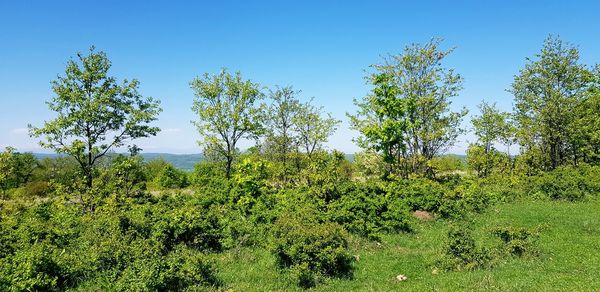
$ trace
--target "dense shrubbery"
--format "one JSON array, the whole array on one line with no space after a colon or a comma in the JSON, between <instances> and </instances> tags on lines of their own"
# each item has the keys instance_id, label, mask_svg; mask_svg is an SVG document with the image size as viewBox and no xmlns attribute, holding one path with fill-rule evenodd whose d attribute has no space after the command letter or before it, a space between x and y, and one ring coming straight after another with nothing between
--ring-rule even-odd
<instances>
[{"instance_id":1,"label":"dense shrubbery","mask_svg":"<svg viewBox=\"0 0 600 292\"><path fill-rule=\"evenodd\" d=\"M184 171L180 170L169 164L165 167L161 171L156 179L160 187L165 188L183 188L189 185L187 175Z\"/></svg>"},{"instance_id":2,"label":"dense shrubbery","mask_svg":"<svg viewBox=\"0 0 600 292\"><path fill-rule=\"evenodd\" d=\"M194 207L174 208L174 204L180 204L180 200L160 199L154 202L142 204L123 201L119 202L113 201L99 207L93 213L83 212L78 206L58 201L45 203L29 207L16 205L2 212L1 234L0 283L1 291L11 287L20 290L61 290L71 287L91 287L121 290L125 289L158 290L174 290L201 285L213 286L218 284L215 271L200 252L220 249L221 229L215 217L207 211Z\"/></svg>"},{"instance_id":3,"label":"dense shrubbery","mask_svg":"<svg viewBox=\"0 0 600 292\"><path fill-rule=\"evenodd\" d=\"M304 219L293 216L284 216L277 221L273 228L273 252L276 257L278 266L282 268L290 268L298 284L302 287L310 287L316 285L321 277L351 277L353 269L352 264L354 259L347 249L348 243L348 236L346 232L340 225L333 223L315 223L312 218Z\"/></svg>"},{"instance_id":4,"label":"dense shrubbery","mask_svg":"<svg viewBox=\"0 0 600 292\"><path fill-rule=\"evenodd\" d=\"M489 266L491 258L490 251L483 247L477 245L473 236L473 232L469 226L464 224L452 225L447 235L447 241L445 249L445 258L439 263L445 270L471 270L484 267Z\"/></svg>"},{"instance_id":5,"label":"dense shrubbery","mask_svg":"<svg viewBox=\"0 0 600 292\"><path fill-rule=\"evenodd\" d=\"M403 179L392 176L381 178L371 170L359 171L339 153L314 152L311 159L304 157L299 160L301 172L294 176L288 173L284 184L276 162L268 161L256 154L247 154L233 166L231 179L227 181L220 162L203 162L189 175L160 160L146 163L139 158L119 155L105 161L97 171L94 188L87 191L78 184L79 173L70 161L63 158L47 159L39 162L28 179L7 192L11 199L0 204L0 289L12 287L23 290L62 290L70 288L118 290L168 290L199 289L221 285L216 272L206 255L244 246L271 249L279 267L302 287L312 287L327 277L350 277L354 268L347 244L350 236L379 241L385 233L412 232L416 222L410 212L419 210L428 211L443 220L464 218L474 212L481 212L496 202L526 197L577 200L599 194L599 168L595 166L564 167L529 177L518 173L508 174L492 172L482 178L449 172L432 179L417 177ZM500 246L486 248L476 243L472 230L453 227L448 234L444 258L438 266L447 270L468 270L490 266L498 256L536 254L534 244L537 232L512 227L492 230L503 242ZM177 188L176 191L148 193L147 189Z\"/></svg>"},{"instance_id":6,"label":"dense shrubbery","mask_svg":"<svg viewBox=\"0 0 600 292\"><path fill-rule=\"evenodd\" d=\"M567 166L558 168L552 171L544 173L532 178L530 189L531 194L541 194L550 198L573 201L583 199L591 195L597 195L600 191L600 167L583 165L577 168Z\"/></svg>"},{"instance_id":7,"label":"dense shrubbery","mask_svg":"<svg viewBox=\"0 0 600 292\"><path fill-rule=\"evenodd\" d=\"M387 194L380 183L372 182L362 183L345 184L341 189L339 198L329 203L327 216L332 220L344 226L348 231L377 240L381 232L402 232L411 231L409 210L405 203L402 199L391 194Z\"/></svg>"}]
</instances>

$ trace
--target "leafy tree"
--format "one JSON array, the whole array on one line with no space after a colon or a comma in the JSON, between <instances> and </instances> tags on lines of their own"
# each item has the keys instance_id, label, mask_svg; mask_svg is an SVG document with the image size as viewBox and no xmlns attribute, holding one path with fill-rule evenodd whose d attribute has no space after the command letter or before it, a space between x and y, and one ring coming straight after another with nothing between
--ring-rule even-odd
<instances>
[{"instance_id":1,"label":"leafy tree","mask_svg":"<svg viewBox=\"0 0 600 292\"><path fill-rule=\"evenodd\" d=\"M8 181L14 170L12 165L11 160L14 150L14 148L8 147L2 152L0 152L0 188L3 195L8 187Z\"/></svg>"},{"instance_id":2,"label":"leafy tree","mask_svg":"<svg viewBox=\"0 0 600 292\"><path fill-rule=\"evenodd\" d=\"M238 71L234 76L223 69L219 74L213 75L206 74L191 81L190 85L196 96L191 109L198 115L199 120L194 122L202 136L200 143L206 152L217 155L226 161L226 178L231 178L232 165L235 158L238 155L236 145L241 138L256 138L263 130L262 124L264 117L262 107L257 104L264 95L260 92L259 85L248 80L244 80Z\"/></svg>"},{"instance_id":3,"label":"leafy tree","mask_svg":"<svg viewBox=\"0 0 600 292\"><path fill-rule=\"evenodd\" d=\"M575 149L577 149L577 154L574 158L575 165L580 160L589 163L600 164L600 65L596 65L593 71L593 85L585 92L585 96L581 102L577 105L574 112L576 116L572 126L569 129L569 135L572 139Z\"/></svg>"},{"instance_id":4,"label":"leafy tree","mask_svg":"<svg viewBox=\"0 0 600 292\"><path fill-rule=\"evenodd\" d=\"M486 152L490 152L493 147L493 143L498 142L506 141L511 134L508 120L509 116L509 113L499 111L495 104L490 104L483 102L478 106L482 114L473 118L472 122L475 134L478 138L479 141L483 146Z\"/></svg>"},{"instance_id":5,"label":"leafy tree","mask_svg":"<svg viewBox=\"0 0 600 292\"><path fill-rule=\"evenodd\" d=\"M97 52L91 47L88 56L78 53L76 59L68 61L64 77L60 76L51 83L55 96L48 103L49 108L59 114L54 120L48 121L40 129L30 125L30 134L34 137L45 136L46 140L39 143L44 147L73 157L78 163L85 177L87 189L92 189L95 163L112 149L123 146L129 140L156 135L160 129L149 125L161 111L158 101L150 97L144 97L138 92L139 82L134 79L130 81L126 80L119 84L115 78L107 75L112 63L104 52Z\"/></svg>"},{"instance_id":6,"label":"leafy tree","mask_svg":"<svg viewBox=\"0 0 600 292\"><path fill-rule=\"evenodd\" d=\"M382 152L385 161L389 163L391 172L401 172L405 177L410 172L415 172L432 174L432 170L427 162L453 145L457 137L463 130L459 126L462 119L467 113L466 108L459 112L450 112L450 98L456 96L462 87L462 77L451 69L447 69L442 66L443 59L450 54L453 50L439 50L440 40L435 39L424 45L414 44L406 47L403 54L386 58L383 63L370 66L376 71L366 78L373 86L372 93L361 100L354 100L360 111L355 115L349 115L352 127L361 132L362 137L357 140L361 146Z\"/></svg>"},{"instance_id":7,"label":"leafy tree","mask_svg":"<svg viewBox=\"0 0 600 292\"><path fill-rule=\"evenodd\" d=\"M495 165L494 161L498 161L498 159L501 155L494 147L494 143L507 143L509 148L512 140L514 130L509 120L509 113L499 111L495 104L489 104L482 102L479 106L482 115L474 117L472 121L474 132L478 139L478 144L469 146L468 159L471 166L476 169L479 176L487 176Z\"/></svg>"},{"instance_id":8,"label":"leafy tree","mask_svg":"<svg viewBox=\"0 0 600 292\"><path fill-rule=\"evenodd\" d=\"M296 96L301 92L296 90L291 87L282 87L270 92L269 98L273 101L268 109L268 123L266 142L269 152L273 152L276 160L282 162L283 172L283 180L286 181L288 174L288 162L290 154L294 149L298 142L298 135L295 122L298 120L298 115L302 108L302 105Z\"/></svg>"},{"instance_id":9,"label":"leafy tree","mask_svg":"<svg viewBox=\"0 0 600 292\"><path fill-rule=\"evenodd\" d=\"M355 100L355 104L360 108L356 115L350 115L351 126L363 134L356 141L360 146L366 149L371 149L382 153L383 159L389 166L389 172L394 173L399 166L401 159L406 157L408 120L406 120L407 104L408 100L404 99L398 97L398 86L394 84L393 75L389 73L383 73L377 72L366 78L373 84L372 94L364 98L362 102Z\"/></svg>"},{"instance_id":10,"label":"leafy tree","mask_svg":"<svg viewBox=\"0 0 600 292\"><path fill-rule=\"evenodd\" d=\"M599 116L598 111L586 112L582 105L598 98L597 92L594 92L594 75L588 67L579 63L579 49L555 37L549 36L544 42L541 52L536 55L537 60L530 60L515 78L511 91L515 98L515 118L518 129L517 138L524 152L540 149L544 169L553 169L568 162L576 164L584 157L591 157L583 154L585 146L592 142L585 140L592 137L585 135L578 135L582 132L575 127L580 126L582 119L598 120ZM589 149L597 154L598 149Z\"/></svg>"},{"instance_id":11,"label":"leafy tree","mask_svg":"<svg viewBox=\"0 0 600 292\"><path fill-rule=\"evenodd\" d=\"M309 158L312 158L313 154L316 150L322 149L323 145L336 130L341 121L338 120L332 117L331 113L323 114L323 107L316 107L310 103L301 104L298 113L293 120L298 134L299 144L305 151Z\"/></svg>"},{"instance_id":12,"label":"leafy tree","mask_svg":"<svg viewBox=\"0 0 600 292\"><path fill-rule=\"evenodd\" d=\"M22 186L31 180L35 170L38 164L37 160L32 153L24 153L14 152L11 158L11 162L13 170L12 176L10 180L10 184L13 188Z\"/></svg>"}]
</instances>

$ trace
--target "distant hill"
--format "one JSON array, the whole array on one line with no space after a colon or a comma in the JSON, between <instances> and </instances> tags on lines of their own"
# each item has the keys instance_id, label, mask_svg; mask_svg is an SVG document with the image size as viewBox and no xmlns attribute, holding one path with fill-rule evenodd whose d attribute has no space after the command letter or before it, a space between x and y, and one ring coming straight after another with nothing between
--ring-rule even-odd
<instances>
[{"instance_id":1,"label":"distant hill","mask_svg":"<svg viewBox=\"0 0 600 292\"><path fill-rule=\"evenodd\" d=\"M157 159L163 159L168 162L172 164L176 167L183 170L190 171L194 169L194 165L203 160L203 154L180 154L158 153L142 153L141 155L145 161L149 161Z\"/></svg>"},{"instance_id":2,"label":"distant hill","mask_svg":"<svg viewBox=\"0 0 600 292\"><path fill-rule=\"evenodd\" d=\"M176 167L183 170L190 171L194 169L194 165L201 161L203 158L202 154L181 154L159 153L141 153L141 155L145 161L149 161L157 159L163 159L168 162L172 164ZM64 155L45 153L33 153L37 159L49 158L53 158L58 157Z\"/></svg>"},{"instance_id":3,"label":"distant hill","mask_svg":"<svg viewBox=\"0 0 600 292\"><path fill-rule=\"evenodd\" d=\"M182 154L160 153L141 153L141 155L145 161L151 161L157 159L163 159L168 162L172 164L176 167L183 170L190 171L194 169L194 165L203 160L203 154ZM51 158L58 157L58 154L40 153L33 153L38 159L42 159L47 157ZM345 154L345 158L350 161L354 161L354 154ZM449 156L455 156L464 161L466 157L465 155L447 154Z\"/></svg>"}]
</instances>

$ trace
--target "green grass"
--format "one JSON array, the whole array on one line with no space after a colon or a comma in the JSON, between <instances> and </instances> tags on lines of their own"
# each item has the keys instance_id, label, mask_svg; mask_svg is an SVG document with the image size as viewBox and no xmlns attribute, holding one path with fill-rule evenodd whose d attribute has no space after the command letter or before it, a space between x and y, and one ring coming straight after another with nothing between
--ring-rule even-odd
<instances>
[{"instance_id":1,"label":"green grass","mask_svg":"<svg viewBox=\"0 0 600 292\"><path fill-rule=\"evenodd\" d=\"M442 255L448 222L440 221L418 224L415 234L404 234L385 236L381 245L354 237L351 243L351 251L360 258L355 264L354 279L330 279L319 285L313 290L322 291L432 291L483 290L514 291L600 291L600 201L593 201L572 203L543 201L510 203L494 206L484 214L477 215L473 218L478 244L492 247L500 242L489 233L492 228L502 226L525 227L543 227L535 246L538 255L519 258L506 256L496 259L492 268L482 270L433 273L434 264ZM213 255L226 288L236 291L270 291L299 290L286 274L279 271L275 266L275 260L268 250L246 248ZM394 278L400 273L408 277L407 281L399 282Z\"/></svg>"}]
</instances>

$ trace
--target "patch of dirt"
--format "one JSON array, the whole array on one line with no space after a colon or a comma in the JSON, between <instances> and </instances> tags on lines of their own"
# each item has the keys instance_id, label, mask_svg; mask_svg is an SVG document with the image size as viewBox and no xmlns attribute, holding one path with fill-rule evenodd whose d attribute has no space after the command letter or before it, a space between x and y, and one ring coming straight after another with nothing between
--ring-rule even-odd
<instances>
[{"instance_id":1,"label":"patch of dirt","mask_svg":"<svg viewBox=\"0 0 600 292\"><path fill-rule=\"evenodd\" d=\"M413 216L421 220L422 221L430 221L434 219L432 214L430 212L419 210L413 212Z\"/></svg>"}]
</instances>

